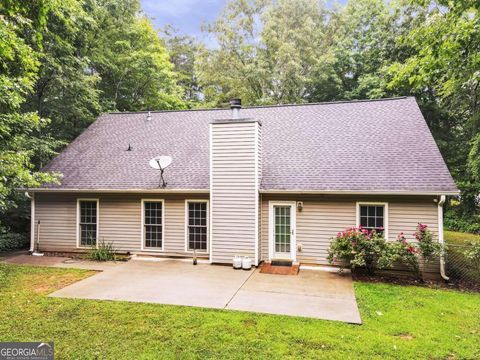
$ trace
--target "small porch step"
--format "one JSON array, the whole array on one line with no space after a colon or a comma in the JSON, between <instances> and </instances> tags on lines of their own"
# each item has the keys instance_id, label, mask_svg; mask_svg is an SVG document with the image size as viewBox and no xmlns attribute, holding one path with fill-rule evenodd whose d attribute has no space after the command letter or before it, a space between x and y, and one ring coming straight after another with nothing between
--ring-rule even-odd
<instances>
[{"instance_id":1,"label":"small porch step","mask_svg":"<svg viewBox=\"0 0 480 360\"><path fill-rule=\"evenodd\" d=\"M297 275L299 271L300 265L299 263L294 263L290 261L289 265L287 261L281 261L277 260L270 262L264 262L261 266L260 273L268 274L285 275Z\"/></svg>"}]
</instances>

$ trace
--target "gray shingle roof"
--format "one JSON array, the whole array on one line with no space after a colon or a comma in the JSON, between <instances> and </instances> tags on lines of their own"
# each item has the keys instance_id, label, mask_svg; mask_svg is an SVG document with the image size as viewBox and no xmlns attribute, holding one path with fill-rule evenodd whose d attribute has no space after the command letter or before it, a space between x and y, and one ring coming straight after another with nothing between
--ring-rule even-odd
<instances>
[{"instance_id":1,"label":"gray shingle roof","mask_svg":"<svg viewBox=\"0 0 480 360\"><path fill-rule=\"evenodd\" d=\"M243 108L242 116L260 120L262 124L263 174L261 189L268 190L347 191L407 192L451 192L457 189L414 98L396 98L380 100ZM46 187L68 189L157 189L159 181L158 171L149 167L148 161L156 155L170 155L174 160L165 172L169 189L209 189L209 124L213 119L230 118L230 109L152 112L150 121L146 121L146 112L104 114L49 164L44 170L63 172L62 184ZM129 143L133 149L126 152Z\"/></svg>"}]
</instances>

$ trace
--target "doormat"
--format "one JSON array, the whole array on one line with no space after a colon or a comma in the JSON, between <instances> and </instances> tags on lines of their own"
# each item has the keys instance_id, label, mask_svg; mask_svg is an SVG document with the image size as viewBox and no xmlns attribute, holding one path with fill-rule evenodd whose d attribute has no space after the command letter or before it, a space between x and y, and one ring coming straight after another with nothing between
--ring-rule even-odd
<instances>
[{"instance_id":1,"label":"doormat","mask_svg":"<svg viewBox=\"0 0 480 360\"><path fill-rule=\"evenodd\" d=\"M283 275L297 275L299 271L299 264L294 264L291 266L283 266L273 265L270 263L266 263L266 262L262 264L260 269L260 273L270 274Z\"/></svg>"}]
</instances>

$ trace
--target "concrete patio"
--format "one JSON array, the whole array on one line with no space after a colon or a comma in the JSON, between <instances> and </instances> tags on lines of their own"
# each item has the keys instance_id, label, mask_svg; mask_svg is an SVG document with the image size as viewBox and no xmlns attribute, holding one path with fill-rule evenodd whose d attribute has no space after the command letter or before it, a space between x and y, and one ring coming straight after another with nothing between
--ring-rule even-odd
<instances>
[{"instance_id":1,"label":"concrete patio","mask_svg":"<svg viewBox=\"0 0 480 360\"><path fill-rule=\"evenodd\" d=\"M315 270L301 270L297 276L262 274L258 269L250 271L234 270L230 267L201 264L194 266L189 262L176 260L148 261L132 260L127 262L107 263L97 263L85 261L69 262L67 258L46 258L40 259L25 255L5 260L10 263L23 263L59 267L70 267L103 270L97 274L52 293L51 297L131 301L225 309L315 318L360 324L361 320L356 301L351 277L348 273L341 275L335 272Z\"/></svg>"}]
</instances>

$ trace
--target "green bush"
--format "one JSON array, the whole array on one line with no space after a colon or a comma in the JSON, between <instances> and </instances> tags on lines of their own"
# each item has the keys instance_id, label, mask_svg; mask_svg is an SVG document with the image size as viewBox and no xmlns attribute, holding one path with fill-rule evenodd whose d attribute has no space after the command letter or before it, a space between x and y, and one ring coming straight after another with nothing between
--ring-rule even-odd
<instances>
[{"instance_id":1,"label":"green bush","mask_svg":"<svg viewBox=\"0 0 480 360\"><path fill-rule=\"evenodd\" d=\"M28 244L28 238L25 234L13 233L4 228L0 228L0 252L13 250L25 248Z\"/></svg>"},{"instance_id":2,"label":"green bush","mask_svg":"<svg viewBox=\"0 0 480 360\"><path fill-rule=\"evenodd\" d=\"M480 278L480 243L476 241L469 241L467 244L468 248L462 252L466 260L468 261L472 268L475 272L477 277Z\"/></svg>"},{"instance_id":3,"label":"green bush","mask_svg":"<svg viewBox=\"0 0 480 360\"><path fill-rule=\"evenodd\" d=\"M421 278L421 275L419 263L419 258L420 250L417 244L412 242L408 242L403 232L398 235L396 243L393 243L392 246L396 255L396 260L407 266L414 274L417 278Z\"/></svg>"},{"instance_id":4,"label":"green bush","mask_svg":"<svg viewBox=\"0 0 480 360\"><path fill-rule=\"evenodd\" d=\"M414 235L418 243L419 253L423 258L427 262L437 257L441 254L442 249L442 245L437 241L433 240L433 235L426 224L419 223L417 226L416 231Z\"/></svg>"},{"instance_id":5,"label":"green bush","mask_svg":"<svg viewBox=\"0 0 480 360\"><path fill-rule=\"evenodd\" d=\"M357 267L364 267L369 275L373 275L376 269L384 269L389 268L393 265L396 255L393 249L385 239L381 233L373 230L369 231L360 227L358 228L350 228L342 232L339 232L336 237L332 239L328 254L328 261L333 264L336 263L341 265L346 262L353 270Z\"/></svg>"},{"instance_id":6,"label":"green bush","mask_svg":"<svg viewBox=\"0 0 480 360\"><path fill-rule=\"evenodd\" d=\"M434 240L433 235L426 224L419 223L414 234L413 235L417 241L416 243L412 242L408 242L403 232L400 233L397 238L397 242L393 245L398 261L409 267L417 278L421 278L422 276L419 263L421 257L426 263L441 255L443 249L441 244Z\"/></svg>"},{"instance_id":7,"label":"green bush","mask_svg":"<svg viewBox=\"0 0 480 360\"><path fill-rule=\"evenodd\" d=\"M469 233L480 234L480 217L473 215L466 218L458 214L458 212L453 209L449 209L445 214L444 225L446 229L451 230L464 232Z\"/></svg>"},{"instance_id":8,"label":"green bush","mask_svg":"<svg viewBox=\"0 0 480 360\"><path fill-rule=\"evenodd\" d=\"M443 250L441 244L434 240L433 235L428 229L427 225L419 223L414 234L417 242L408 242L403 232L399 234L396 242L389 242L385 240L382 233L359 228L350 228L342 232L337 233L336 237L332 239L328 254L328 261L332 264L336 264L342 266L347 263L353 270L357 267L364 267L369 275L373 275L377 269L386 269L391 268L396 261L399 261L410 269L416 277L421 278L421 274L419 262L421 257L427 262L440 255Z\"/></svg>"},{"instance_id":9,"label":"green bush","mask_svg":"<svg viewBox=\"0 0 480 360\"><path fill-rule=\"evenodd\" d=\"M87 256L88 260L99 261L107 261L111 260L115 261L117 259L116 252L112 242L105 242L102 238L102 240L98 245L98 247L92 247Z\"/></svg>"}]
</instances>

